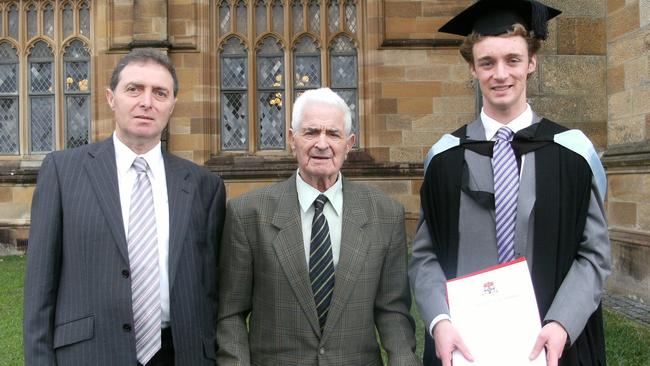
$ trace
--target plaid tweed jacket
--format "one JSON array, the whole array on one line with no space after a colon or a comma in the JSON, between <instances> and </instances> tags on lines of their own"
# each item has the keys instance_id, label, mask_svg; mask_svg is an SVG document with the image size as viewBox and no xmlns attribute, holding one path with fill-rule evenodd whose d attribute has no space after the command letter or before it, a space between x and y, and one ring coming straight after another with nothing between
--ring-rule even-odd
<instances>
[{"instance_id":1,"label":"plaid tweed jacket","mask_svg":"<svg viewBox=\"0 0 650 366\"><path fill-rule=\"evenodd\" d=\"M421 365L420 361L414 353L415 347L413 320L409 314L410 296L406 272L407 256L403 207L375 189L343 180L343 213L340 257L335 276L335 286L327 322L322 334L320 330L305 257L295 175L288 180L231 200L228 205L220 255L219 298L217 337L219 348L216 361L220 365L383 365L375 327L389 358L390 365Z\"/></svg>"}]
</instances>

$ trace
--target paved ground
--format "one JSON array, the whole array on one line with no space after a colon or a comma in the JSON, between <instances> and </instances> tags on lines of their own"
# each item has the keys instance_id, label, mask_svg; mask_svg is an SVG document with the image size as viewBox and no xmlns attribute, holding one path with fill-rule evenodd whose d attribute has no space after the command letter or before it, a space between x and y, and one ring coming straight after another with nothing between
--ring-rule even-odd
<instances>
[{"instance_id":1,"label":"paved ground","mask_svg":"<svg viewBox=\"0 0 650 366\"><path fill-rule=\"evenodd\" d=\"M640 324L650 327L650 305L642 303L638 300L625 297L617 296L610 294L605 294L603 301L604 306L615 311Z\"/></svg>"}]
</instances>

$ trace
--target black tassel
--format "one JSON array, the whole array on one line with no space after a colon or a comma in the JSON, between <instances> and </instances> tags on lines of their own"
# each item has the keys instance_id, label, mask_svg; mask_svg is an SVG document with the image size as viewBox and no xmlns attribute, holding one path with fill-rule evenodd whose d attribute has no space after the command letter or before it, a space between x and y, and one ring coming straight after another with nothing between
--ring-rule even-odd
<instances>
[{"instance_id":1,"label":"black tassel","mask_svg":"<svg viewBox=\"0 0 650 366\"><path fill-rule=\"evenodd\" d=\"M547 23L549 15L548 10L546 6L534 0L528 0L531 4L531 29L535 35L535 37L544 40L547 38L548 34Z\"/></svg>"}]
</instances>

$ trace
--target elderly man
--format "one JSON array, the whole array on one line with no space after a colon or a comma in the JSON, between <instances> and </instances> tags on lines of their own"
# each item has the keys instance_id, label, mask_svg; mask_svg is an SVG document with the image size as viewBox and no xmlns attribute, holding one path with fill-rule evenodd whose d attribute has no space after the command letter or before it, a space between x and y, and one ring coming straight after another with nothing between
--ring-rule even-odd
<instances>
[{"instance_id":1,"label":"elderly man","mask_svg":"<svg viewBox=\"0 0 650 366\"><path fill-rule=\"evenodd\" d=\"M106 140L74 149L55 152L46 157L40 170L33 200L25 285L24 318L25 365L214 365L217 300L217 252L225 211L225 188L222 179L203 168L161 150L160 136L168 122L176 101L178 83L174 67L167 56L153 49L136 49L122 58L114 70L106 95L108 104L114 113L115 133Z\"/></svg>"},{"instance_id":2,"label":"elderly man","mask_svg":"<svg viewBox=\"0 0 650 366\"><path fill-rule=\"evenodd\" d=\"M537 69L537 50L547 34L547 20L561 13L534 0L481 0L474 3L444 26L439 31L466 36L460 50L479 86L483 97L483 107L479 119L444 137L431 150L421 193L422 219L414 242L409 274L420 312L428 327L428 341L425 350L425 364L451 365L452 351L458 350L469 360L472 356L450 318L445 296L445 280L525 256L529 264L543 327L535 343L524 351L533 359L546 347L547 365L605 365L605 354L600 303L605 281L611 270L610 247L603 203L606 187L604 171L591 143L580 131L570 130L535 114L526 101L527 78Z\"/></svg>"},{"instance_id":3,"label":"elderly man","mask_svg":"<svg viewBox=\"0 0 650 366\"><path fill-rule=\"evenodd\" d=\"M375 333L376 328L391 365L420 365L414 353L415 346L413 320L409 315L410 299L406 271L406 250L403 207L374 189L351 182L342 177L340 170L355 140L351 130L350 110L343 100L328 88L305 91L295 102L289 140L299 166L297 173L287 180L229 201L220 260L220 305L217 329L219 348L217 357L218 365L384 365Z\"/></svg>"}]
</instances>

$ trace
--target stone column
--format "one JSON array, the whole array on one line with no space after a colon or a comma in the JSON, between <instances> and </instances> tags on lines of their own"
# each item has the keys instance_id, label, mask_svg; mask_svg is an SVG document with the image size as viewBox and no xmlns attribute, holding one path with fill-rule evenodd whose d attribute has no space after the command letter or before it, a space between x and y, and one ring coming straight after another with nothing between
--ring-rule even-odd
<instances>
[{"instance_id":1,"label":"stone column","mask_svg":"<svg viewBox=\"0 0 650 366\"><path fill-rule=\"evenodd\" d=\"M168 29L168 0L134 0L133 40L130 44L131 48L146 47L153 47L169 50Z\"/></svg>"}]
</instances>

